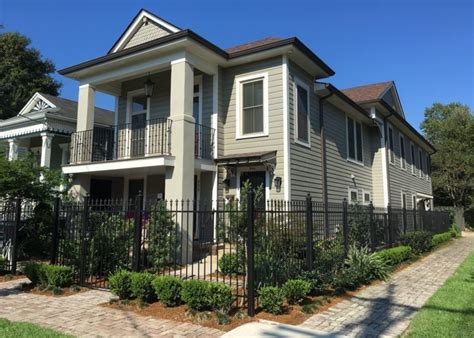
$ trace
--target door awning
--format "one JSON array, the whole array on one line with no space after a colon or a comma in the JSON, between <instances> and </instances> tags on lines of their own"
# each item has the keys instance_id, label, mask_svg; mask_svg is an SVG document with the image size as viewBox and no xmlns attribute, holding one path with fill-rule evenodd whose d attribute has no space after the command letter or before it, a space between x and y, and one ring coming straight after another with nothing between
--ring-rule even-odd
<instances>
[{"instance_id":1,"label":"door awning","mask_svg":"<svg viewBox=\"0 0 474 338\"><path fill-rule=\"evenodd\" d=\"M272 151L268 152L256 152L225 155L214 160L218 166L234 166L257 165L270 165L274 166L276 163L276 151Z\"/></svg>"}]
</instances>

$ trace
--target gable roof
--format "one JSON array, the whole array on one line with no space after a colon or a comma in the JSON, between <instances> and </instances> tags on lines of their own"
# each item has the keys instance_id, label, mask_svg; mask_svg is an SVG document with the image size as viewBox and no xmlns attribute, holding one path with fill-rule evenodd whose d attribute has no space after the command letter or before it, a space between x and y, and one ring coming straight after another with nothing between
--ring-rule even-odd
<instances>
[{"instance_id":1,"label":"gable roof","mask_svg":"<svg viewBox=\"0 0 474 338\"><path fill-rule=\"evenodd\" d=\"M226 52L230 54L238 52L245 51L250 49L267 45L276 42L283 40L285 39L281 38L273 37L268 37L266 38L265 38L249 42L224 49Z\"/></svg>"},{"instance_id":2,"label":"gable roof","mask_svg":"<svg viewBox=\"0 0 474 338\"><path fill-rule=\"evenodd\" d=\"M145 21L149 21L155 24L169 34L178 32L182 29L169 22L162 18L144 9L141 9L132 20L108 52L107 54L113 53L123 49L126 45L133 37L134 34L138 31Z\"/></svg>"},{"instance_id":3,"label":"gable roof","mask_svg":"<svg viewBox=\"0 0 474 338\"><path fill-rule=\"evenodd\" d=\"M354 101L358 103L363 103L365 102L379 100L393 84L393 81L388 81L384 82L371 84L348 88L342 90L343 93Z\"/></svg>"}]
</instances>

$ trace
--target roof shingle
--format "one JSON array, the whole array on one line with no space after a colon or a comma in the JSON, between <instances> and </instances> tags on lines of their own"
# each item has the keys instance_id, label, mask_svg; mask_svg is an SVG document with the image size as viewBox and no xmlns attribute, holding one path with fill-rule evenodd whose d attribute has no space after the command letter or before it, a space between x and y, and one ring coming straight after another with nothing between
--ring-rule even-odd
<instances>
[{"instance_id":1,"label":"roof shingle","mask_svg":"<svg viewBox=\"0 0 474 338\"><path fill-rule=\"evenodd\" d=\"M269 37L258 40L249 42L228 48L224 49L226 52L230 54L247 50L254 48L259 47L266 45L283 40L285 40L282 38L272 37Z\"/></svg>"},{"instance_id":2,"label":"roof shingle","mask_svg":"<svg viewBox=\"0 0 474 338\"><path fill-rule=\"evenodd\" d=\"M376 100L381 98L382 93L389 87L393 85L393 81L386 81L386 82L364 85L345 89L341 90L344 94L354 101L359 103L363 102Z\"/></svg>"}]
</instances>

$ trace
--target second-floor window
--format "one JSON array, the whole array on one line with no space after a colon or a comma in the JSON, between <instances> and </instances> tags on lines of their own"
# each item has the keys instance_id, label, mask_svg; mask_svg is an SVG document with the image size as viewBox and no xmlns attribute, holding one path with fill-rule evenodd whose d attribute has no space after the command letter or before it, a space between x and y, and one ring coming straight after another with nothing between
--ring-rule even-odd
<instances>
[{"instance_id":1,"label":"second-floor window","mask_svg":"<svg viewBox=\"0 0 474 338\"><path fill-rule=\"evenodd\" d=\"M363 154L362 143L362 127L360 123L347 116L347 135L348 155L348 159L354 160L362 163L363 159L362 154Z\"/></svg>"},{"instance_id":2,"label":"second-floor window","mask_svg":"<svg viewBox=\"0 0 474 338\"><path fill-rule=\"evenodd\" d=\"M419 175L422 179L424 174L423 161L423 157L422 152L423 151L419 150Z\"/></svg>"},{"instance_id":3,"label":"second-floor window","mask_svg":"<svg viewBox=\"0 0 474 338\"><path fill-rule=\"evenodd\" d=\"M297 102L297 131L296 129L297 140L305 144L309 144L309 101L308 90L300 84L297 84L296 88Z\"/></svg>"},{"instance_id":4,"label":"second-floor window","mask_svg":"<svg viewBox=\"0 0 474 338\"><path fill-rule=\"evenodd\" d=\"M406 169L406 163L405 150L405 146L404 139L403 135L400 135L400 164L402 169Z\"/></svg>"},{"instance_id":5,"label":"second-floor window","mask_svg":"<svg viewBox=\"0 0 474 338\"><path fill-rule=\"evenodd\" d=\"M412 142L410 146L411 152L411 170L412 174L416 175L416 163L415 148L413 143Z\"/></svg>"},{"instance_id":6,"label":"second-floor window","mask_svg":"<svg viewBox=\"0 0 474 338\"><path fill-rule=\"evenodd\" d=\"M394 159L394 143L393 130L389 125L388 130L388 134L389 152L389 159L392 164L395 162Z\"/></svg>"},{"instance_id":7,"label":"second-floor window","mask_svg":"<svg viewBox=\"0 0 474 338\"><path fill-rule=\"evenodd\" d=\"M427 168L426 169L427 174L427 178L429 181L431 174L431 160L430 155L427 154L426 157L426 164Z\"/></svg>"}]
</instances>

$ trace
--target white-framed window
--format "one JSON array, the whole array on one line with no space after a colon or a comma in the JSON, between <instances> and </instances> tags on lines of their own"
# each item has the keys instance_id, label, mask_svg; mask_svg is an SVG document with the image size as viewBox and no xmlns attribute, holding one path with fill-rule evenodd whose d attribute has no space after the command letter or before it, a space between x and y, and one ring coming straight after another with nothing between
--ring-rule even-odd
<instances>
[{"instance_id":1,"label":"white-framed window","mask_svg":"<svg viewBox=\"0 0 474 338\"><path fill-rule=\"evenodd\" d=\"M427 172L426 176L427 180L430 180L431 176L431 159L429 154L426 154L426 174Z\"/></svg>"},{"instance_id":2,"label":"white-framed window","mask_svg":"<svg viewBox=\"0 0 474 338\"><path fill-rule=\"evenodd\" d=\"M30 151L33 155L35 160L35 164L38 166L40 166L41 163L42 147L32 147L31 146Z\"/></svg>"},{"instance_id":3,"label":"white-framed window","mask_svg":"<svg viewBox=\"0 0 474 338\"><path fill-rule=\"evenodd\" d=\"M348 188L348 200L350 204L352 204L357 203L359 199L358 198L358 190L354 188Z\"/></svg>"},{"instance_id":4,"label":"white-framed window","mask_svg":"<svg viewBox=\"0 0 474 338\"><path fill-rule=\"evenodd\" d=\"M294 90L295 96L294 100L295 104L296 110L295 114L296 118L295 142L302 144L306 146L310 146L310 108L309 87L304 83L298 79L295 79L295 86Z\"/></svg>"},{"instance_id":5,"label":"white-framed window","mask_svg":"<svg viewBox=\"0 0 474 338\"><path fill-rule=\"evenodd\" d=\"M150 117L150 98L145 95L144 89L140 89L136 90L130 91L127 94L127 123L126 128L119 128L118 133L118 142L121 144L119 154L120 157L136 157L145 156L148 140L148 131L147 124Z\"/></svg>"},{"instance_id":6,"label":"white-framed window","mask_svg":"<svg viewBox=\"0 0 474 338\"><path fill-rule=\"evenodd\" d=\"M406 151L405 144L405 140L403 135L401 133L399 138L400 154L400 165L402 169L406 169L406 158L405 149Z\"/></svg>"},{"instance_id":7,"label":"white-framed window","mask_svg":"<svg viewBox=\"0 0 474 338\"><path fill-rule=\"evenodd\" d=\"M363 202L362 200L363 205L369 205L371 201L372 200L370 191L363 190Z\"/></svg>"},{"instance_id":8,"label":"white-framed window","mask_svg":"<svg viewBox=\"0 0 474 338\"><path fill-rule=\"evenodd\" d=\"M389 124L388 129L388 136L389 154L389 160L391 164L394 164L395 162L394 143L394 140L393 129Z\"/></svg>"},{"instance_id":9,"label":"white-framed window","mask_svg":"<svg viewBox=\"0 0 474 338\"><path fill-rule=\"evenodd\" d=\"M268 134L268 73L262 73L248 76L236 77L236 84L236 139L245 138L267 136Z\"/></svg>"},{"instance_id":10,"label":"white-framed window","mask_svg":"<svg viewBox=\"0 0 474 338\"><path fill-rule=\"evenodd\" d=\"M422 178L424 177L424 173L423 160L423 156L421 148L419 151L419 177Z\"/></svg>"},{"instance_id":11,"label":"white-framed window","mask_svg":"<svg viewBox=\"0 0 474 338\"><path fill-rule=\"evenodd\" d=\"M416 194L412 194L412 209L418 209L417 202L417 198Z\"/></svg>"},{"instance_id":12,"label":"white-framed window","mask_svg":"<svg viewBox=\"0 0 474 338\"><path fill-rule=\"evenodd\" d=\"M363 148L362 131L362 127L361 123L348 116L347 116L346 120L347 132L346 131L347 139L347 159L358 162L363 164Z\"/></svg>"},{"instance_id":13,"label":"white-framed window","mask_svg":"<svg viewBox=\"0 0 474 338\"><path fill-rule=\"evenodd\" d=\"M415 147L413 143L411 142L410 146L411 154L411 173L414 175L416 175L416 156Z\"/></svg>"}]
</instances>

